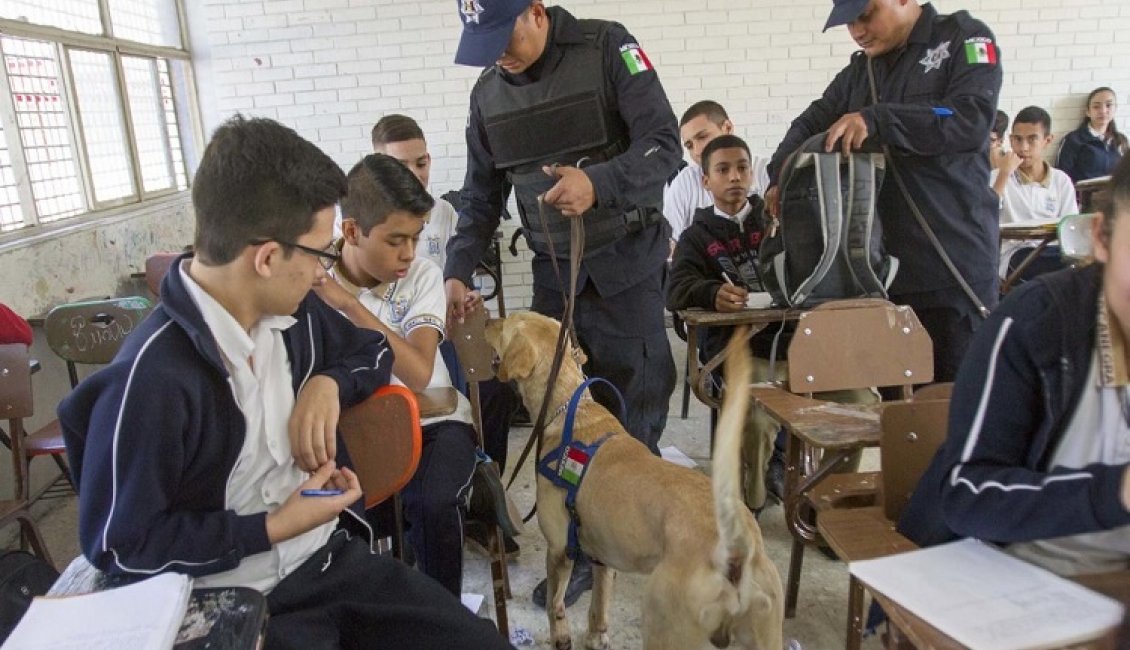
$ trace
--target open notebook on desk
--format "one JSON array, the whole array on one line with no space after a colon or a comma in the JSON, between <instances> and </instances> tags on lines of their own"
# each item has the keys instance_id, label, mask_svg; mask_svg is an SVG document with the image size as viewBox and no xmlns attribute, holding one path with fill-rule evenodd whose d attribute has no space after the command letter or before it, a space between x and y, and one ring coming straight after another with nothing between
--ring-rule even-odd
<instances>
[{"instance_id":1,"label":"open notebook on desk","mask_svg":"<svg viewBox=\"0 0 1130 650\"><path fill-rule=\"evenodd\" d=\"M165 573L130 585L108 590L73 596L36 598L3 646L1 650L93 650L127 648L131 650L171 650L186 612L192 583L190 578L181 574Z\"/></svg>"},{"instance_id":2,"label":"open notebook on desk","mask_svg":"<svg viewBox=\"0 0 1130 650\"><path fill-rule=\"evenodd\" d=\"M849 563L849 570L856 578L963 645L974 650L1042 650L1063 647L1096 639L1119 625L1123 618L1124 607L1116 601L976 540L967 539L938 546L877 559Z\"/></svg>"},{"instance_id":3,"label":"open notebook on desk","mask_svg":"<svg viewBox=\"0 0 1130 650\"><path fill-rule=\"evenodd\" d=\"M258 590L242 587L192 589L192 579L180 574L165 573L140 582L109 589L101 589L102 578L88 564L86 572L69 570L63 575L78 575L73 584L64 584L63 588L86 584L85 594L63 595L53 589L52 596L36 598L16 628L0 650L250 650L258 647L267 617L265 599Z\"/></svg>"}]
</instances>

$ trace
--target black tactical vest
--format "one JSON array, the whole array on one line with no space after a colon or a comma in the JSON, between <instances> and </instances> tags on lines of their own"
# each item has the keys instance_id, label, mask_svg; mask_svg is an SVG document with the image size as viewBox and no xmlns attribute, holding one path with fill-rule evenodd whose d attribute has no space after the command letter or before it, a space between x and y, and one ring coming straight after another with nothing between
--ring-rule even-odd
<instances>
[{"instance_id":1,"label":"black tactical vest","mask_svg":"<svg viewBox=\"0 0 1130 650\"><path fill-rule=\"evenodd\" d=\"M616 103L606 95L605 43L609 22L581 19L580 24L587 38L584 44L558 44L563 54L553 70L546 70L538 81L520 86L505 82L495 66L485 71L477 83L476 96L496 168L506 171L508 180L514 187L516 201L530 248L538 253L549 255L555 252L558 257L567 258L569 253L570 219L548 203L539 207L537 197L552 187L557 181L543 172L541 167L555 165L583 167L587 164L606 161L626 150L630 143L627 127L613 107ZM627 234L643 228L662 216L655 210L642 207L627 213L606 210L597 206L583 215L585 230L585 258Z\"/></svg>"}]
</instances>

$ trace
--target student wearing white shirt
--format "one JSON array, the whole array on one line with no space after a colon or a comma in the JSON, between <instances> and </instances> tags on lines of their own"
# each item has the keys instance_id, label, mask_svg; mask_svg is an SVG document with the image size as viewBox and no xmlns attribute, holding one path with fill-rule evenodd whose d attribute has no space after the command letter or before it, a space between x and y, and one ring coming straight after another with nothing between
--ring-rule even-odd
<instances>
[{"instance_id":1,"label":"student wearing white shirt","mask_svg":"<svg viewBox=\"0 0 1130 650\"><path fill-rule=\"evenodd\" d=\"M391 114L381 118L372 129L371 136L374 153L386 154L399 161L418 178L425 188L429 188L431 158L422 129L414 119L405 115ZM424 228L420 235L416 253L433 261L442 269L446 261L446 243L455 232L458 215L454 207L444 199L433 197L436 203L425 219Z\"/></svg>"},{"instance_id":2,"label":"student wearing white shirt","mask_svg":"<svg viewBox=\"0 0 1130 650\"><path fill-rule=\"evenodd\" d=\"M703 184L703 172L701 166L701 154L706 145L719 135L732 134L734 127L725 110L719 103L711 100L705 100L695 103L685 111L680 121L680 138L691 159L690 163L679 172L665 187L663 201L663 212L672 229L672 251L682 232L691 224L696 210L714 205L714 198ZM751 156L753 183L750 191L761 196L768 184L767 166L770 158L760 156Z\"/></svg>"},{"instance_id":3,"label":"student wearing white shirt","mask_svg":"<svg viewBox=\"0 0 1130 650\"><path fill-rule=\"evenodd\" d=\"M374 152L389 155L409 169L425 188L429 187L431 158L423 131L414 118L399 114L390 114L382 117L372 129L371 136ZM483 447L487 455L496 462L500 471L505 469L508 453L508 439L511 417L521 403L516 391L508 384L492 379L480 383L480 401L482 408ZM445 265L447 243L455 233L458 214L450 202L434 196L435 204L427 216L416 247L416 255L434 261L442 271ZM440 353L449 370L463 382L454 347L449 341L442 341L440 347ZM468 539L486 549L485 531L480 525L467 528ZM508 535L504 540L508 557L516 557L519 551L518 544ZM476 301L480 297L478 292L471 292Z\"/></svg>"},{"instance_id":4,"label":"student wearing white shirt","mask_svg":"<svg viewBox=\"0 0 1130 650\"><path fill-rule=\"evenodd\" d=\"M418 180L398 161L381 153L367 156L348 173L349 192L342 202L342 239L339 243L341 258L331 271L337 282L327 282L318 291L322 298L360 327L383 332L394 351L393 380L415 391L453 385L438 348L445 331L446 302L441 269L430 260L416 255L416 247L426 216L435 203ZM463 528L466 505L476 461L476 440L467 399L460 393L454 414L423 420L423 447L418 469L402 493L408 526L407 537L420 569L457 596L461 593Z\"/></svg>"},{"instance_id":5,"label":"student wearing white shirt","mask_svg":"<svg viewBox=\"0 0 1130 650\"><path fill-rule=\"evenodd\" d=\"M333 207L346 192L346 178L335 162L291 129L264 118L245 119L237 114L214 132L194 177L192 196L195 230L194 252L179 257L163 281L161 304L129 335L114 362L83 381L58 407L79 499L79 538L89 563L116 579L137 580L168 571L193 575L200 585L254 587L265 595L269 612L264 650L446 648L510 648L490 623L476 617L435 582L390 557L374 554L360 511L361 488L336 431L340 410L362 401L390 379L391 354L384 335L357 328L311 293L337 258L332 242Z\"/></svg>"},{"instance_id":6,"label":"student wearing white shirt","mask_svg":"<svg viewBox=\"0 0 1130 650\"><path fill-rule=\"evenodd\" d=\"M1066 215L1078 213L1078 206L1074 187L1070 179L1064 172L1049 165L1044 158L1044 152L1053 139L1050 115L1040 107L1030 106L1020 111L1014 119L1010 141L1012 149L990 174L990 184L1001 198L1000 221L1001 225L1055 221ZM1006 277L1030 255L1038 242L1004 241L1001 246L1000 261L1000 277ZM1026 270L1022 279L1026 280L1039 274L1062 267L1058 246L1048 246Z\"/></svg>"}]
</instances>

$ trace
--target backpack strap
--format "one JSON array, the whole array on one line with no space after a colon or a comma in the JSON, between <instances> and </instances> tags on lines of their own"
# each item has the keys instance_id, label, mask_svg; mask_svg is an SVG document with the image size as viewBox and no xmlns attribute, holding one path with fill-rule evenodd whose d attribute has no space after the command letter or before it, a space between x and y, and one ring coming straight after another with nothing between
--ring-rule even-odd
<instances>
[{"instance_id":1,"label":"backpack strap","mask_svg":"<svg viewBox=\"0 0 1130 650\"><path fill-rule=\"evenodd\" d=\"M840 171L840 154L810 153L801 155L812 156L816 171L816 178L821 214L820 222L823 239L823 250L819 261L811 275L800 283L790 300L791 304L801 304L825 276L834 263L843 237L844 220L841 216L845 208L843 204Z\"/></svg>"},{"instance_id":2,"label":"backpack strap","mask_svg":"<svg viewBox=\"0 0 1130 650\"><path fill-rule=\"evenodd\" d=\"M858 284L869 295L887 297L887 287L895 275L888 271L886 279L879 279L871 263L872 253L871 244L876 210L877 190L881 182L880 170L884 169L884 157L878 154L853 154L848 157L850 187L848 191L846 246L846 258L849 268ZM864 177L864 183L856 182L857 177ZM893 265L897 270L897 262Z\"/></svg>"}]
</instances>

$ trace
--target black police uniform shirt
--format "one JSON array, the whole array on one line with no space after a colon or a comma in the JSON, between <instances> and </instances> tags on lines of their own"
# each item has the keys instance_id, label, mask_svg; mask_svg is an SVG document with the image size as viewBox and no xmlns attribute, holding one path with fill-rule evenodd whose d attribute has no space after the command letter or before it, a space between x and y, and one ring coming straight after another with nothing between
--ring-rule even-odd
<instances>
[{"instance_id":1,"label":"black police uniform shirt","mask_svg":"<svg viewBox=\"0 0 1130 650\"><path fill-rule=\"evenodd\" d=\"M910 193L949 256L970 285L992 280L996 277L999 240L999 199L990 187L987 145L1002 80L999 54L992 31L964 11L941 17L931 4L925 4L905 46L875 58L873 64L879 104L871 102L866 57L862 51L854 53L850 64L836 76L821 98L813 102L793 123L772 159L769 176L776 181L785 157L810 137L827 129L843 115L859 111L867 125L869 141L887 145ZM890 291L892 295L921 294L958 286L915 218L890 172L879 195L878 212L883 222L886 249L901 261Z\"/></svg>"},{"instance_id":2,"label":"black police uniform shirt","mask_svg":"<svg viewBox=\"0 0 1130 650\"><path fill-rule=\"evenodd\" d=\"M616 110L628 128L631 143L627 151L606 162L584 167L593 184L597 204L622 206L625 211L637 206L660 205L665 181L681 160L677 121L654 69L632 72L621 53L622 46L639 46L635 38L622 26L613 22L608 29L605 48L605 66L611 91L604 94L617 100ZM444 278L456 278L470 285L472 271L499 224L501 211L509 192L505 172L494 164L475 92L472 92L466 134L468 152L466 177L461 195L462 205L456 234L449 243ZM624 237L583 261L578 279L578 292L590 279L601 296L611 296L630 288L663 268L669 251L669 226L662 217L654 225ZM501 72L510 83L521 84L536 81L561 58L560 44L585 43L585 36L577 19L560 7L548 7L551 29L545 52L529 69L517 75ZM532 265L535 284L545 289L559 290L558 278L549 255L535 255ZM562 262L559 267L562 279L568 280L568 266Z\"/></svg>"}]
</instances>

